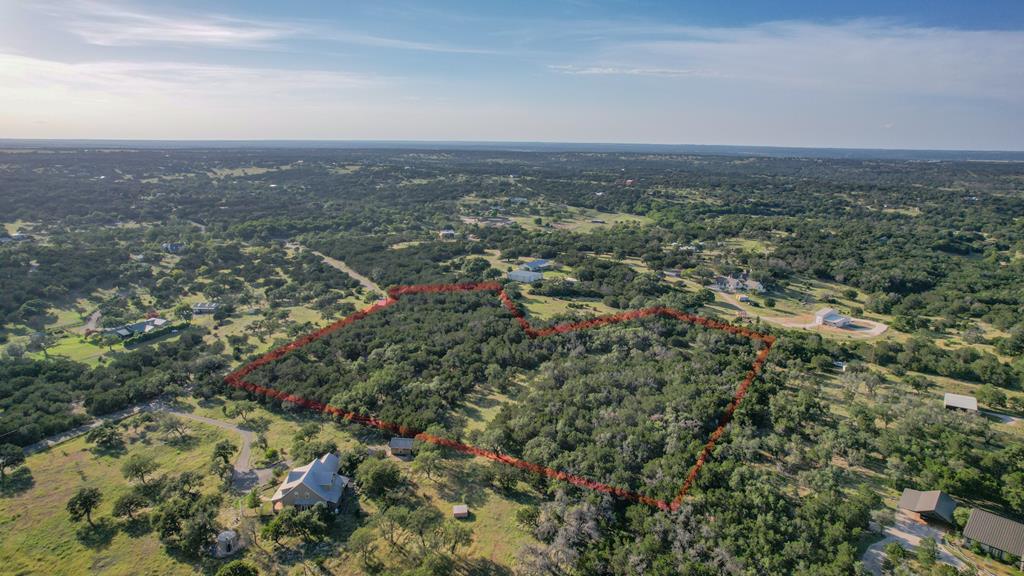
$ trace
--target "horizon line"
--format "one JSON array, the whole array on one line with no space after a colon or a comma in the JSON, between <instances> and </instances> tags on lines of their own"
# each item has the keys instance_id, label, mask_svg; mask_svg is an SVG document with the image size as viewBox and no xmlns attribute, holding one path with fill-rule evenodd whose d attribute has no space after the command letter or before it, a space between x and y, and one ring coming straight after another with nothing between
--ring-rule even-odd
<instances>
[{"instance_id":1,"label":"horizon line","mask_svg":"<svg viewBox=\"0 0 1024 576\"><path fill-rule=\"evenodd\" d=\"M588 141L524 140L417 139L251 138L246 139L224 138L7 138L0 138L0 146L11 146L28 148L65 147L77 147L101 145L118 147L145 146L157 148L162 144L182 148L202 148L212 145L223 148L234 146L243 147L260 146L286 148L301 148L305 145L318 148L356 148L363 146L370 148L450 148L467 147L481 149L520 147L537 147L570 151L599 148L638 152L659 150L663 153L683 152L690 150L718 151L731 155L761 152L785 152L789 151L818 152L818 156L833 157L829 154L854 153L857 158L867 158L873 153L885 155L893 159L900 159L902 155L939 154L955 160L957 155L995 155L1012 157L992 160L1024 161L1024 149L925 148L838 146L806 146L751 144L719 144ZM543 150L518 150L525 152L535 152ZM924 159L928 158L905 157L904 159Z\"/></svg>"}]
</instances>

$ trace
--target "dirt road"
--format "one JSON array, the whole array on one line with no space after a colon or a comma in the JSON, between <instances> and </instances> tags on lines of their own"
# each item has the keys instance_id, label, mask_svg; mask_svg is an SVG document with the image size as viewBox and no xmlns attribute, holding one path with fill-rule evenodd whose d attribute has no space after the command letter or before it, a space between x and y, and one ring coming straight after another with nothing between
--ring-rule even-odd
<instances>
[{"instance_id":1,"label":"dirt road","mask_svg":"<svg viewBox=\"0 0 1024 576\"><path fill-rule=\"evenodd\" d=\"M861 318L853 318L851 324L845 328L837 328L815 324L814 315L809 313L795 316L770 316L762 315L755 311L746 310L736 295L715 291L719 296L734 307L746 311L751 317L757 317L766 322L787 328L803 329L812 330L857 338L872 338L882 334L889 329L886 324Z\"/></svg>"},{"instance_id":2,"label":"dirt road","mask_svg":"<svg viewBox=\"0 0 1024 576\"><path fill-rule=\"evenodd\" d=\"M335 259L316 251L312 251L312 253L322 258L323 262L335 268L344 272L359 282L364 288L381 294L385 294L384 290L370 279L354 270L343 261Z\"/></svg>"}]
</instances>

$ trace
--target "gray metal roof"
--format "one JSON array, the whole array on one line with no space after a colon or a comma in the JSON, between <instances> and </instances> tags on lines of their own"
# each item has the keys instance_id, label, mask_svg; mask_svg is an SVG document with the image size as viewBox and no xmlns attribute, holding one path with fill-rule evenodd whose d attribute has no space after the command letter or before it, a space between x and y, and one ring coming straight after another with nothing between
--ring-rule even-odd
<instances>
[{"instance_id":1,"label":"gray metal roof","mask_svg":"<svg viewBox=\"0 0 1024 576\"><path fill-rule=\"evenodd\" d=\"M944 398L944 406L958 408L966 410L977 411L978 409L977 399L973 397L969 396L951 393L945 393Z\"/></svg>"},{"instance_id":2,"label":"gray metal roof","mask_svg":"<svg viewBox=\"0 0 1024 576\"><path fill-rule=\"evenodd\" d=\"M393 449L412 449L414 444L414 438L393 437L389 443L389 447Z\"/></svg>"},{"instance_id":3,"label":"gray metal roof","mask_svg":"<svg viewBox=\"0 0 1024 576\"><path fill-rule=\"evenodd\" d=\"M1024 524L997 515L980 509L973 509L969 520L963 532L964 537L1017 556L1024 556Z\"/></svg>"},{"instance_id":4,"label":"gray metal roof","mask_svg":"<svg viewBox=\"0 0 1024 576\"><path fill-rule=\"evenodd\" d=\"M938 490L928 491L920 491L908 488L903 491L899 504L900 508L919 513L932 514L940 517L952 524L954 522L953 511L956 507L955 501L948 495Z\"/></svg>"}]
</instances>

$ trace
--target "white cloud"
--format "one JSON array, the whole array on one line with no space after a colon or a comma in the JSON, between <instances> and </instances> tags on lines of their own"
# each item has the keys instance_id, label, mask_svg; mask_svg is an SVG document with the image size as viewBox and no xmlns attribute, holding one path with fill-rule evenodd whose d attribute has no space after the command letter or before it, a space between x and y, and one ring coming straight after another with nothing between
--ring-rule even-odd
<instances>
[{"instance_id":1,"label":"white cloud","mask_svg":"<svg viewBox=\"0 0 1024 576\"><path fill-rule=\"evenodd\" d=\"M293 26L247 20L215 15L194 17L172 16L140 11L100 2L83 0L74 2L44 5L42 9L65 20L69 30L88 43L103 46L136 46L148 44L185 44L214 46L257 47L299 34L299 29Z\"/></svg>"},{"instance_id":2,"label":"white cloud","mask_svg":"<svg viewBox=\"0 0 1024 576\"><path fill-rule=\"evenodd\" d=\"M550 69L569 75L616 76L620 75L633 76L676 77L697 77L720 76L716 72L705 70L669 68L651 68L606 66L548 65Z\"/></svg>"},{"instance_id":3,"label":"white cloud","mask_svg":"<svg viewBox=\"0 0 1024 576\"><path fill-rule=\"evenodd\" d=\"M313 92L365 87L382 83L385 78L334 71L310 69L293 70L159 61L102 61L78 63L69 63L10 54L0 54L0 86L5 86L0 95L31 89L76 91L82 94L99 93L107 95L132 97L157 94L170 95L197 94L222 95L265 94L269 92Z\"/></svg>"},{"instance_id":4,"label":"white cloud","mask_svg":"<svg viewBox=\"0 0 1024 576\"><path fill-rule=\"evenodd\" d=\"M281 45L289 40L314 39L356 45L417 51L461 53L492 53L487 50L386 37L325 27L308 21L261 21L214 14L199 14L177 15L145 12L125 6L90 0L78 0L73 2L39 5L40 9L64 21L67 29L87 43L98 46L119 47L154 45L179 45L240 48L267 48Z\"/></svg>"},{"instance_id":5,"label":"white cloud","mask_svg":"<svg viewBox=\"0 0 1024 576\"><path fill-rule=\"evenodd\" d=\"M552 66L557 71L574 74L613 74L676 77L712 77L749 82L762 86L780 86L830 92L845 91L898 94L915 94L1024 101L1024 31L979 31L915 27L879 20L859 20L835 24L799 22L778 22L735 28L653 26L649 28L624 26L614 30L614 40L601 42L588 56L575 63ZM586 26L586 32L594 34L594 26Z\"/></svg>"}]
</instances>

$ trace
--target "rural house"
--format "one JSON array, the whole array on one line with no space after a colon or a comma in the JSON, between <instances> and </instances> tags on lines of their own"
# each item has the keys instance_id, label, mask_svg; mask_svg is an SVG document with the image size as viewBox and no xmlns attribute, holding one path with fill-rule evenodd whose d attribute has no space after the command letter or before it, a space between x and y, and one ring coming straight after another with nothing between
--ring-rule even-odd
<instances>
[{"instance_id":1,"label":"rural house","mask_svg":"<svg viewBox=\"0 0 1024 576\"><path fill-rule=\"evenodd\" d=\"M453 240L456 238L456 234L455 230L451 229L443 229L438 232L439 239L444 240Z\"/></svg>"},{"instance_id":2,"label":"rural house","mask_svg":"<svg viewBox=\"0 0 1024 576\"><path fill-rule=\"evenodd\" d=\"M929 520L940 521L950 525L955 525L953 512L956 507L955 501L947 494L939 490L927 491L920 491L908 488L903 491L898 507L916 516L920 520L925 521Z\"/></svg>"},{"instance_id":3,"label":"rural house","mask_svg":"<svg viewBox=\"0 0 1024 576\"><path fill-rule=\"evenodd\" d=\"M537 259L523 264L520 268L523 270L534 272L540 272L544 270L549 269L552 265L550 261L545 259Z\"/></svg>"},{"instance_id":4,"label":"rural house","mask_svg":"<svg viewBox=\"0 0 1024 576\"><path fill-rule=\"evenodd\" d=\"M112 332L122 338L128 338L133 336L150 332L164 327L168 322L166 319L157 317L134 323L108 329L107 332Z\"/></svg>"},{"instance_id":5,"label":"rural house","mask_svg":"<svg viewBox=\"0 0 1024 576\"><path fill-rule=\"evenodd\" d=\"M193 304L192 311L194 315L210 314L214 314L220 307L220 303L204 302Z\"/></svg>"},{"instance_id":6,"label":"rural house","mask_svg":"<svg viewBox=\"0 0 1024 576\"><path fill-rule=\"evenodd\" d=\"M272 497L273 510L277 512L287 507L305 509L322 502L333 509L337 506L345 489L350 482L349 478L338 474L339 458L332 452L303 466L291 470Z\"/></svg>"},{"instance_id":7,"label":"rural house","mask_svg":"<svg viewBox=\"0 0 1024 576\"><path fill-rule=\"evenodd\" d=\"M1003 517L980 509L975 508L971 512L968 522L963 531L963 535L965 542L968 546L977 544L992 556L1008 559L1015 557L1020 563L1019 568L1024 571L1024 524Z\"/></svg>"},{"instance_id":8,"label":"rural house","mask_svg":"<svg viewBox=\"0 0 1024 576\"><path fill-rule=\"evenodd\" d=\"M749 279L748 275L745 273L737 277L731 275L727 276L717 276L714 281L716 287L720 290L728 293L745 292L764 293L766 290L763 284L758 281Z\"/></svg>"}]
</instances>

